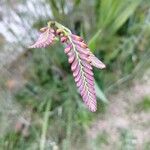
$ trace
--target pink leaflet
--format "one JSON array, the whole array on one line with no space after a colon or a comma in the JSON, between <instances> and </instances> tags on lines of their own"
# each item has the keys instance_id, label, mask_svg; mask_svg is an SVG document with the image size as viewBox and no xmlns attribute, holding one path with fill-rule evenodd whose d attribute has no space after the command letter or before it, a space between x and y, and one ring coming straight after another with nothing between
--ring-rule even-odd
<instances>
[{"instance_id":1,"label":"pink leaflet","mask_svg":"<svg viewBox=\"0 0 150 150\"><path fill-rule=\"evenodd\" d=\"M68 57L74 56L75 58L74 52L72 51L70 51L67 53Z\"/></svg>"},{"instance_id":2,"label":"pink leaflet","mask_svg":"<svg viewBox=\"0 0 150 150\"><path fill-rule=\"evenodd\" d=\"M64 51L67 55L68 51L69 53L72 48L72 45L70 44L68 44Z\"/></svg>"},{"instance_id":3,"label":"pink leaflet","mask_svg":"<svg viewBox=\"0 0 150 150\"><path fill-rule=\"evenodd\" d=\"M92 70L92 68L90 64L83 60L82 63L83 66L91 70Z\"/></svg>"},{"instance_id":4,"label":"pink leaflet","mask_svg":"<svg viewBox=\"0 0 150 150\"><path fill-rule=\"evenodd\" d=\"M83 60L87 61L87 63L90 62L89 57L89 55L86 55L82 53L80 53L79 57Z\"/></svg>"},{"instance_id":5,"label":"pink leaflet","mask_svg":"<svg viewBox=\"0 0 150 150\"><path fill-rule=\"evenodd\" d=\"M92 76L93 76L93 72L89 69L85 68L83 68L85 72Z\"/></svg>"},{"instance_id":6,"label":"pink leaflet","mask_svg":"<svg viewBox=\"0 0 150 150\"><path fill-rule=\"evenodd\" d=\"M79 87L81 86L84 85L83 80L79 80L76 84L78 88Z\"/></svg>"},{"instance_id":7,"label":"pink leaflet","mask_svg":"<svg viewBox=\"0 0 150 150\"><path fill-rule=\"evenodd\" d=\"M87 91L87 89L85 85L83 88L80 88L80 91L82 98L83 96Z\"/></svg>"},{"instance_id":8,"label":"pink leaflet","mask_svg":"<svg viewBox=\"0 0 150 150\"><path fill-rule=\"evenodd\" d=\"M91 53L87 50L89 49L85 49L77 45L76 45L78 52L81 53L88 55Z\"/></svg>"},{"instance_id":9,"label":"pink leaflet","mask_svg":"<svg viewBox=\"0 0 150 150\"><path fill-rule=\"evenodd\" d=\"M96 58L94 54L90 53L89 60L90 58L91 64L92 65L100 69L102 69L106 67L104 63L102 63L97 57Z\"/></svg>"},{"instance_id":10,"label":"pink leaflet","mask_svg":"<svg viewBox=\"0 0 150 150\"><path fill-rule=\"evenodd\" d=\"M75 82L79 82L80 79L81 81L81 74L79 74L74 78Z\"/></svg>"},{"instance_id":11,"label":"pink leaflet","mask_svg":"<svg viewBox=\"0 0 150 150\"><path fill-rule=\"evenodd\" d=\"M85 84L86 83L82 84L78 87L79 91L82 91L83 88L84 90ZM81 80L83 80L82 78ZM79 81L80 81L80 80L79 79Z\"/></svg>"},{"instance_id":12,"label":"pink leaflet","mask_svg":"<svg viewBox=\"0 0 150 150\"><path fill-rule=\"evenodd\" d=\"M87 79L92 81L93 83L94 81L94 77L86 73L85 76Z\"/></svg>"},{"instance_id":13,"label":"pink leaflet","mask_svg":"<svg viewBox=\"0 0 150 150\"><path fill-rule=\"evenodd\" d=\"M87 106L89 100L89 96L88 96L87 92L85 92L82 97L83 97L83 100Z\"/></svg>"},{"instance_id":14,"label":"pink leaflet","mask_svg":"<svg viewBox=\"0 0 150 150\"><path fill-rule=\"evenodd\" d=\"M90 86L94 86L94 82L90 80L88 80L88 84L90 84Z\"/></svg>"},{"instance_id":15,"label":"pink leaflet","mask_svg":"<svg viewBox=\"0 0 150 150\"><path fill-rule=\"evenodd\" d=\"M75 58L75 54L71 54L69 57L68 61L71 65L72 63L73 62Z\"/></svg>"},{"instance_id":16,"label":"pink leaflet","mask_svg":"<svg viewBox=\"0 0 150 150\"><path fill-rule=\"evenodd\" d=\"M87 87L88 85L88 93L94 96L95 96L95 89L91 88L92 86L88 84Z\"/></svg>"},{"instance_id":17,"label":"pink leaflet","mask_svg":"<svg viewBox=\"0 0 150 150\"><path fill-rule=\"evenodd\" d=\"M66 36L62 36L64 37L61 37L61 41L62 43L66 42L68 38Z\"/></svg>"},{"instance_id":18,"label":"pink leaflet","mask_svg":"<svg viewBox=\"0 0 150 150\"><path fill-rule=\"evenodd\" d=\"M83 42L78 41L74 40L73 39L74 44L80 46L82 48L87 48L87 45Z\"/></svg>"},{"instance_id":19,"label":"pink leaflet","mask_svg":"<svg viewBox=\"0 0 150 150\"><path fill-rule=\"evenodd\" d=\"M71 66L71 70L74 71L78 66L79 68L78 64L78 61L76 57L75 59Z\"/></svg>"},{"instance_id":20,"label":"pink leaflet","mask_svg":"<svg viewBox=\"0 0 150 150\"><path fill-rule=\"evenodd\" d=\"M74 34L71 35L71 36L73 40L79 41L83 41L84 40L80 37Z\"/></svg>"},{"instance_id":21,"label":"pink leaflet","mask_svg":"<svg viewBox=\"0 0 150 150\"><path fill-rule=\"evenodd\" d=\"M75 69L77 70L74 70L73 75L75 78L80 72L80 68L79 67Z\"/></svg>"}]
</instances>

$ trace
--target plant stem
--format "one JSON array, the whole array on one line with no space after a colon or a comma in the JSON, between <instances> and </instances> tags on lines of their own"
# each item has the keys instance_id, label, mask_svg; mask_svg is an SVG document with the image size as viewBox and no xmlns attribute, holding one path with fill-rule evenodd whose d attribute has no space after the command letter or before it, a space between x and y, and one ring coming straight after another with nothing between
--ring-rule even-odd
<instances>
[{"instance_id":1,"label":"plant stem","mask_svg":"<svg viewBox=\"0 0 150 150\"><path fill-rule=\"evenodd\" d=\"M51 106L51 100L49 100L47 104L47 105L44 115L44 123L43 121L42 131L40 143L40 150L44 150L45 148L46 134L48 126L49 115L49 111Z\"/></svg>"}]
</instances>

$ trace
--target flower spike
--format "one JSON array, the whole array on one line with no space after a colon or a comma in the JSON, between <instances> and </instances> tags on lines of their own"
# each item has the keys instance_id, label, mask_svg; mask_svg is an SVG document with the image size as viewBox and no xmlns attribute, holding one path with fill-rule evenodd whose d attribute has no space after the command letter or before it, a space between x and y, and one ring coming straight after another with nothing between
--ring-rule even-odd
<instances>
[{"instance_id":1,"label":"flower spike","mask_svg":"<svg viewBox=\"0 0 150 150\"><path fill-rule=\"evenodd\" d=\"M48 23L48 27L41 28L40 31L42 32L36 43L29 47L32 48L40 48L49 46L55 39L55 37L59 37L60 40L65 46L64 52L66 53L68 57L68 61L71 65L71 69L76 85L85 104L89 109L90 111L95 112L97 109L96 94L94 86L94 80L93 69L92 67L94 66L100 69L107 67L91 52L87 45L82 38L74 34L72 34L70 30L62 25L56 22L53 21Z\"/></svg>"}]
</instances>

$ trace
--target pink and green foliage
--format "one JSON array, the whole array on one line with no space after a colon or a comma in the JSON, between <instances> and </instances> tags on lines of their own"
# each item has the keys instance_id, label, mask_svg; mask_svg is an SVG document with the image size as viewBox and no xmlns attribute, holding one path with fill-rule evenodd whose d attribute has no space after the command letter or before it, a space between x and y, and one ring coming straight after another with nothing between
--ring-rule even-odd
<instances>
[{"instance_id":1,"label":"pink and green foliage","mask_svg":"<svg viewBox=\"0 0 150 150\"><path fill-rule=\"evenodd\" d=\"M38 39L30 48L44 48L50 45L58 38L59 38L62 43L66 45L65 46L64 52L67 54L68 58L68 62L71 64L71 68L76 85L84 102L89 109L90 111L95 112L97 108L96 95L95 89L94 86L94 79L93 75L92 66L94 66L101 69L105 68L105 64L104 64L97 58L92 53L82 38L74 34L72 34L70 30L62 25L56 22L49 22L47 27L40 29L41 33Z\"/></svg>"}]
</instances>

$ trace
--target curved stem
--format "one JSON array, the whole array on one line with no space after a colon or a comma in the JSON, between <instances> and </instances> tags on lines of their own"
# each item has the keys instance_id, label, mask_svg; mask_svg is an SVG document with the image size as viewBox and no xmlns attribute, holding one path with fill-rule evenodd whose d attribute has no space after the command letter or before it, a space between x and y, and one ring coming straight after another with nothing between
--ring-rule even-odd
<instances>
[{"instance_id":1,"label":"curved stem","mask_svg":"<svg viewBox=\"0 0 150 150\"><path fill-rule=\"evenodd\" d=\"M48 27L54 26L59 29L61 29L67 31L65 32L68 36L68 33L71 34L72 34L70 30L61 24L55 21L49 21L48 23Z\"/></svg>"}]
</instances>

